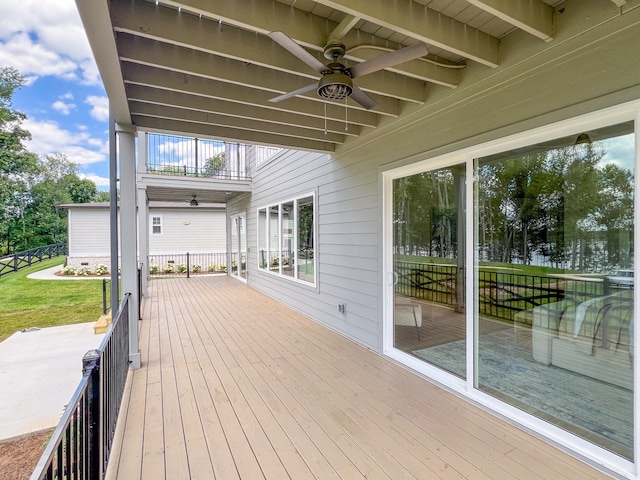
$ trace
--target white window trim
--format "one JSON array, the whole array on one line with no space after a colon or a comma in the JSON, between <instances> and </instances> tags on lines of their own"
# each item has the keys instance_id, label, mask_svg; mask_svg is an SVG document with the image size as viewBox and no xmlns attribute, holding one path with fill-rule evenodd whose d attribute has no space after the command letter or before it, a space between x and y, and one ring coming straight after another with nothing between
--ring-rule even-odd
<instances>
[{"instance_id":1,"label":"white window trim","mask_svg":"<svg viewBox=\"0 0 640 480\"><path fill-rule=\"evenodd\" d=\"M402 363L448 388L529 430L533 431L545 437L555 444L596 466L601 466L624 478L640 478L640 401L640 355L634 355L634 452L635 464L605 449L490 396L474 388L474 377L470 374L463 380L425 363L393 347L393 239L392 230L393 180L414 174L457 164L466 163L467 180L473 179L473 163L475 159L595 129L629 121L635 121L634 204L635 217L634 226L634 238L636 243L640 241L640 101L633 101L548 125L432 158L416 157L415 163L382 171L383 251L383 276L382 280L384 305L383 312L383 354ZM466 230L470 236L465 254L467 267L466 288L466 304L474 307L467 309L466 327L468 332L474 332L475 294L474 259L474 232L473 181L467 181L466 196ZM474 335L467 335L467 372L472 372L475 355ZM640 289L634 289L634 321L640 320ZM640 273L640 254L636 248L634 257L635 285ZM634 328L634 345L640 346L640 328Z\"/></svg>"},{"instance_id":2,"label":"white window trim","mask_svg":"<svg viewBox=\"0 0 640 480\"><path fill-rule=\"evenodd\" d=\"M317 199L316 192L309 192L295 197L269 203L256 209L257 229L256 227L257 247L257 262L258 272L289 280L306 286L317 287L317 267L318 269L317 236ZM282 259L282 205L293 201L294 221L293 249L294 255L294 275L284 275L282 269L282 262L279 262L279 267L277 272L273 271L269 268L269 262L267 259L267 268L260 267L260 229L259 222L261 210L265 210L266 214L265 227L266 225L267 252L269 251L270 231L271 225L269 213L270 207L278 206L278 258ZM298 236L299 232L298 227L298 201L309 197L312 197L313 207L313 233L314 245L313 268L313 282L298 278Z\"/></svg>"},{"instance_id":3,"label":"white window trim","mask_svg":"<svg viewBox=\"0 0 640 480\"><path fill-rule=\"evenodd\" d=\"M163 236L164 234L164 226L163 215L161 214L150 214L149 217L149 231L152 236ZM154 223L153 223L155 218L159 218L160 222L159 224L160 228L160 232L155 234L154 229Z\"/></svg>"}]
</instances>

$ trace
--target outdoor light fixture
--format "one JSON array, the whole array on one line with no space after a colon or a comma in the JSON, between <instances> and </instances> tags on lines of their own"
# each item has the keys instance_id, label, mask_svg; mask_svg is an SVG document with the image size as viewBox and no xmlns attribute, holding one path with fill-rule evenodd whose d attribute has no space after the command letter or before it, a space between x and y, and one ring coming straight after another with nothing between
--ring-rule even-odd
<instances>
[{"instance_id":1,"label":"outdoor light fixture","mask_svg":"<svg viewBox=\"0 0 640 480\"><path fill-rule=\"evenodd\" d=\"M191 196L193 197L190 202L190 206L193 207L197 207L199 204L197 200L196 199L196 195Z\"/></svg>"},{"instance_id":2,"label":"outdoor light fixture","mask_svg":"<svg viewBox=\"0 0 640 480\"><path fill-rule=\"evenodd\" d=\"M575 141L574 145L587 144L591 144L592 142L588 134L586 133L582 133L580 134L579 134Z\"/></svg>"}]
</instances>

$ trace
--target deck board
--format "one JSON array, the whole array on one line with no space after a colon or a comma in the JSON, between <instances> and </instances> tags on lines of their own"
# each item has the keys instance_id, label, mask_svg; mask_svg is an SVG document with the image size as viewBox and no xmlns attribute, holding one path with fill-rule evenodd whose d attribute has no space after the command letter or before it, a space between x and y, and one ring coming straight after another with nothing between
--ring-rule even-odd
<instances>
[{"instance_id":1,"label":"deck board","mask_svg":"<svg viewBox=\"0 0 640 480\"><path fill-rule=\"evenodd\" d=\"M151 478L160 480L199 479L375 479L541 479L610 478L598 471L538 439L434 385L398 365L228 277L199 277L152 281L139 324L142 369L130 372L107 476L111 479Z\"/></svg>"}]
</instances>

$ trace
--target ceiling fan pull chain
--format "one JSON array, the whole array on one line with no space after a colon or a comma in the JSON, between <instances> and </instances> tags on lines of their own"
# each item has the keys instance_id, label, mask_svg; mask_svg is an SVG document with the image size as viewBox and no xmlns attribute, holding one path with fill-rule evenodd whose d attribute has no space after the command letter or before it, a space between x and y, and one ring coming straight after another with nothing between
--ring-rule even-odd
<instances>
[{"instance_id":1,"label":"ceiling fan pull chain","mask_svg":"<svg viewBox=\"0 0 640 480\"><path fill-rule=\"evenodd\" d=\"M348 108L347 101L348 97L345 97L345 131L348 131Z\"/></svg>"},{"instance_id":2,"label":"ceiling fan pull chain","mask_svg":"<svg viewBox=\"0 0 640 480\"><path fill-rule=\"evenodd\" d=\"M327 107L326 103L323 102L324 108L324 134L326 135L328 134L327 127Z\"/></svg>"}]
</instances>

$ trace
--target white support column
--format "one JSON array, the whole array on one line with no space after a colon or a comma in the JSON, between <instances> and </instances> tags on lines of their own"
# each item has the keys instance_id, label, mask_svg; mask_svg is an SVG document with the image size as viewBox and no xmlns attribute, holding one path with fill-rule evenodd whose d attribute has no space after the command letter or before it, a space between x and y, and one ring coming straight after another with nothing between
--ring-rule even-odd
<instances>
[{"instance_id":1,"label":"white support column","mask_svg":"<svg viewBox=\"0 0 640 480\"><path fill-rule=\"evenodd\" d=\"M138 226L139 238L139 260L141 264L141 296L148 297L149 267L149 213L148 202L146 194L146 186L137 181ZM148 172L148 136L146 132L142 131L137 132L138 143L137 170L138 174L143 174Z\"/></svg>"},{"instance_id":2,"label":"white support column","mask_svg":"<svg viewBox=\"0 0 640 480\"><path fill-rule=\"evenodd\" d=\"M144 298L148 296L149 268L149 212L148 203L145 186L138 185L137 192L138 214L139 250L139 256L141 272L141 294Z\"/></svg>"},{"instance_id":3,"label":"white support column","mask_svg":"<svg viewBox=\"0 0 640 480\"><path fill-rule=\"evenodd\" d=\"M129 293L129 352L130 368L135 369L140 368L141 363L138 339L138 307L139 303L138 286L137 230L136 185L135 136L133 129L127 129L117 125L118 135L118 145L120 172L120 226L122 294Z\"/></svg>"}]
</instances>

